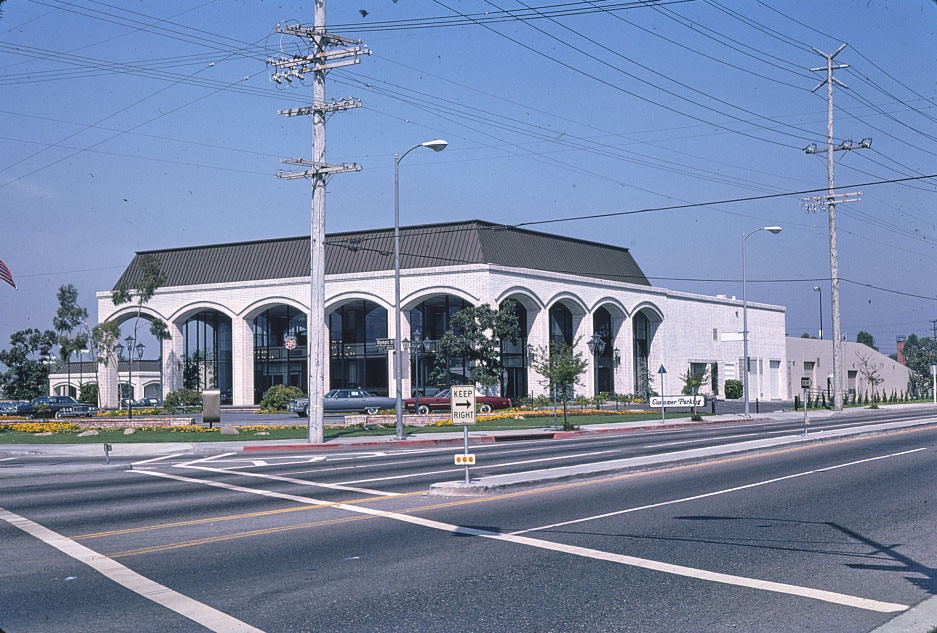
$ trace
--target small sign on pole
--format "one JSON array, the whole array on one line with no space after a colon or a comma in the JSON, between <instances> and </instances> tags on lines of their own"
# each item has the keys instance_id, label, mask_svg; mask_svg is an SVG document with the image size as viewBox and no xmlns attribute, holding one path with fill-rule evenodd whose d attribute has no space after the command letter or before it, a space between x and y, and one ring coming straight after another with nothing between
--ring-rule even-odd
<instances>
[{"instance_id":1,"label":"small sign on pole","mask_svg":"<svg viewBox=\"0 0 937 633\"><path fill-rule=\"evenodd\" d=\"M457 386L452 386L450 392L450 405L453 424L476 424L475 411L476 397L474 385L459 385Z\"/></svg>"},{"instance_id":2,"label":"small sign on pole","mask_svg":"<svg viewBox=\"0 0 937 633\"><path fill-rule=\"evenodd\" d=\"M473 454L455 454L455 465L463 465L467 466L471 465L475 465L476 461L476 456Z\"/></svg>"},{"instance_id":3,"label":"small sign on pole","mask_svg":"<svg viewBox=\"0 0 937 633\"><path fill-rule=\"evenodd\" d=\"M664 402L665 400L664 377L667 372L662 363L657 372L660 378L661 394L661 417L662 425L665 421L665 407Z\"/></svg>"}]
</instances>

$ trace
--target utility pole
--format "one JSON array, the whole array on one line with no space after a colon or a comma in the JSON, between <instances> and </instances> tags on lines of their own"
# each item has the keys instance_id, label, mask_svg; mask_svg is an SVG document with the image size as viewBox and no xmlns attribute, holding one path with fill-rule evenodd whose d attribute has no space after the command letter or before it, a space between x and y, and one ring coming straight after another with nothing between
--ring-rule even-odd
<instances>
[{"instance_id":1,"label":"utility pole","mask_svg":"<svg viewBox=\"0 0 937 633\"><path fill-rule=\"evenodd\" d=\"M934 335L933 336L933 340L937 341L937 320L931 320Z\"/></svg>"},{"instance_id":2,"label":"utility pole","mask_svg":"<svg viewBox=\"0 0 937 633\"><path fill-rule=\"evenodd\" d=\"M276 177L286 179L310 178L312 184L312 198L310 232L310 298L307 328L309 417L308 421L307 442L318 444L324 442L324 422L322 397L324 393L324 364L327 360L325 309L325 266L324 243L326 178L334 174L362 170L358 164L329 165L326 161L326 114L362 106L360 101L349 99L327 103L325 99L325 76L328 69L359 63L358 55L371 54L359 41L346 39L326 32L326 0L315 0L313 27L277 24L276 32L309 40L310 54L271 59L266 62L276 68L271 78L277 83L291 83L294 78L302 81L309 72L313 74L313 105L287 110L279 110L278 114L290 117L311 115L313 131L312 160L294 159L282 159L281 163L311 168L300 172L279 172Z\"/></svg>"},{"instance_id":3,"label":"utility pole","mask_svg":"<svg viewBox=\"0 0 937 633\"><path fill-rule=\"evenodd\" d=\"M857 144L847 140L837 146L833 146L833 83L837 84L844 88L849 88L833 76L833 70L847 68L847 64L833 64L833 60L846 46L845 42L833 54L826 54L813 47L813 51L826 59L826 66L809 69L815 72L826 71L826 78L813 89L814 92L823 86L827 86L828 113L827 132L827 146L824 151L812 145L803 150L808 154L827 152L828 192L827 196L802 199L809 209L825 202L828 209L830 254L833 352L833 372L834 410L841 411L843 407L842 360L842 338L840 328L840 311L838 261L835 207L838 202L848 202L857 201L861 196L861 192L836 194L834 180L834 152L870 147L872 139L864 139Z\"/></svg>"}]
</instances>

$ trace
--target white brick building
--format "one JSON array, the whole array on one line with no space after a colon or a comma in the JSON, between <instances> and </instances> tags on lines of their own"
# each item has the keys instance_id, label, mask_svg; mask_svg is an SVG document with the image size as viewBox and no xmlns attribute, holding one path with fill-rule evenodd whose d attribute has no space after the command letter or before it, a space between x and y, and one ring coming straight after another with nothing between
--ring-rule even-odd
<instances>
[{"instance_id":1,"label":"white brick building","mask_svg":"<svg viewBox=\"0 0 937 633\"><path fill-rule=\"evenodd\" d=\"M402 338L422 342L410 345L410 362L403 378L404 395L429 388L426 380L436 356L435 342L446 328L449 316L465 305L499 305L511 298L520 306L520 343L504 347L505 374L500 389L511 396L543 393L542 378L529 367L528 352L547 347L551 339L575 341L591 364L576 392L589 396L597 392L640 393L648 383L659 393L658 367L666 367L666 393L678 393L682 384L678 377L690 367L715 369L719 394L726 379L742 379L742 302L733 298L696 295L651 286L627 249L476 221L401 228L401 272ZM296 384L306 390L306 311L309 299L309 237L140 252L117 283L132 285L141 273L141 258L154 257L168 279L143 309L144 315L167 322L172 338L161 345L162 394L190 384L221 389L224 402L242 406L256 403L271 384ZM394 396L392 350L378 344L381 338L393 338L394 286L392 229L326 235L326 315L315 325L328 328L330 347L322 390L354 384ZM785 308L778 306L749 303L750 398L789 399L785 340ZM98 320L124 322L136 314L132 304L113 305L110 292L98 292ZM101 368L102 400L106 407L117 405L117 377L113 367ZM463 370L456 359L448 359L449 377L458 377ZM599 351L593 355L587 344L596 333Z\"/></svg>"}]
</instances>

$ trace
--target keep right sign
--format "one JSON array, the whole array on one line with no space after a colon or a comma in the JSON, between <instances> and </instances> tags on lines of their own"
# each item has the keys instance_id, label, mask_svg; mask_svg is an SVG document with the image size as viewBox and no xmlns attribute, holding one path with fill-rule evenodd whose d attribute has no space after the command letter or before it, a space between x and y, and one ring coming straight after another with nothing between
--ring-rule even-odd
<instances>
[{"instance_id":1,"label":"keep right sign","mask_svg":"<svg viewBox=\"0 0 937 633\"><path fill-rule=\"evenodd\" d=\"M454 425L467 425L476 423L475 414L475 390L474 385L457 385L450 388L450 401L452 421Z\"/></svg>"}]
</instances>

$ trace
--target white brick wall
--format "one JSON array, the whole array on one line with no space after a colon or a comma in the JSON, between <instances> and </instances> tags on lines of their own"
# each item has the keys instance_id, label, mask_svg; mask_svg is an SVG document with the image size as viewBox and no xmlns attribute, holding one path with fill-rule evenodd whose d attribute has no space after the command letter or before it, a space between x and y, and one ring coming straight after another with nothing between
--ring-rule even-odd
<instances>
[{"instance_id":1,"label":"white brick wall","mask_svg":"<svg viewBox=\"0 0 937 633\"><path fill-rule=\"evenodd\" d=\"M686 371L690 362L719 363L719 388L742 355L742 341L722 341L722 334L742 332L742 306L739 300L670 291L665 289L547 272L490 265L471 265L405 270L401 274L402 339L411 336L407 312L431 295L452 294L475 304L495 304L509 297L520 300L528 310L529 343L536 348L547 345L549 335L547 310L559 300L573 311L575 335L581 338L578 351L591 358L586 343L592 335L593 312L604 305L613 316L614 346L620 350L621 363L615 368L615 389L620 393L634 392L631 316L642 307L663 316L651 343L650 364L652 375L661 363L668 371L667 393L680 391L679 375ZM234 405L253 404L253 319L263 310L282 303L306 311L310 284L306 277L298 278L162 288L144 308L144 314L159 317L169 324L173 339L164 345L164 393L181 386L182 327L185 320L203 309L218 310L232 319ZM783 307L749 303L749 350L754 366L763 365L765 371L752 377L752 398L789 397L786 375L774 381L769 372L770 360L778 361L782 370L787 366L785 347L785 312ZM330 312L346 301L368 299L388 309L388 337L394 337L393 301L394 285L393 270L331 276L326 279L326 312ZM97 293L99 320L125 320L136 314L133 306L113 306L109 292ZM106 404L116 405L116 375L106 376L113 388L101 385ZM578 391L588 396L594 395L591 364ZM541 378L531 370L528 381L531 392L542 392ZM388 384L393 391L393 362L388 363ZM404 372L404 393L409 393L409 376Z\"/></svg>"}]
</instances>

